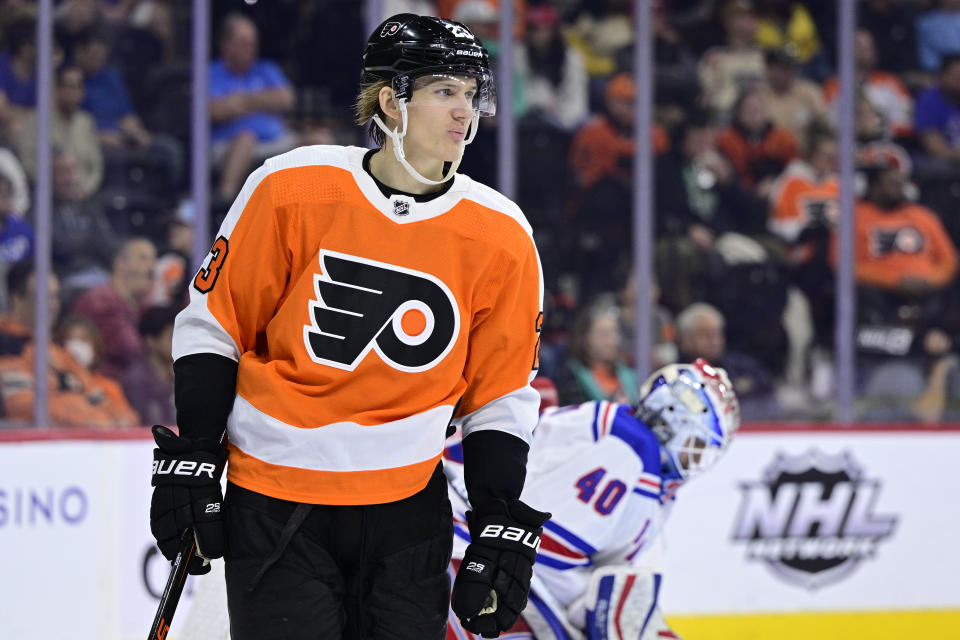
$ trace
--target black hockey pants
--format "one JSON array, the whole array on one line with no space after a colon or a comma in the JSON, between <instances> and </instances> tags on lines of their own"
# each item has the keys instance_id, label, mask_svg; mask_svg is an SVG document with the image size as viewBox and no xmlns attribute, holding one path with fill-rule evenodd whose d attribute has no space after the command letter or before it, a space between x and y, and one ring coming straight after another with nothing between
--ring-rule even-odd
<instances>
[{"instance_id":1,"label":"black hockey pants","mask_svg":"<svg viewBox=\"0 0 960 640\"><path fill-rule=\"evenodd\" d=\"M269 497L229 484L226 497L228 543L225 564L232 640L440 640L444 639L451 586L447 571L452 547L452 516L443 472L439 464L426 488L411 497L391 503L359 506L303 505Z\"/></svg>"}]
</instances>

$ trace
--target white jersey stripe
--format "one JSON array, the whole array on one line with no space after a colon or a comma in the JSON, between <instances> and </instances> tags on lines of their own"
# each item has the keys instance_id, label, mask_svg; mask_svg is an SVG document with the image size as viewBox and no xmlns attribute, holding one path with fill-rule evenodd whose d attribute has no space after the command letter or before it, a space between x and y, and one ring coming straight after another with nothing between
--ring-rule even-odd
<instances>
[{"instance_id":1,"label":"white jersey stripe","mask_svg":"<svg viewBox=\"0 0 960 640\"><path fill-rule=\"evenodd\" d=\"M230 443L248 455L271 464L317 471L343 472L384 469L409 465L428 460L440 454L443 450L445 427L454 411L452 406L442 405L404 419L372 426L348 422L320 425L316 428L299 428L282 422L259 410L238 394L228 421L228 435ZM368 456L368 452L375 449L379 452L377 457Z\"/></svg>"}]
</instances>

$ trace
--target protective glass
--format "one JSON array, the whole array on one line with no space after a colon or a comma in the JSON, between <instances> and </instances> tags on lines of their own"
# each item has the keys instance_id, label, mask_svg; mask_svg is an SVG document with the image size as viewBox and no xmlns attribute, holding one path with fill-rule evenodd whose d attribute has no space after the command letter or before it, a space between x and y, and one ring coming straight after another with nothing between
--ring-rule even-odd
<instances>
[{"instance_id":1,"label":"protective glass","mask_svg":"<svg viewBox=\"0 0 960 640\"><path fill-rule=\"evenodd\" d=\"M406 97L408 106L422 106L471 109L481 116L493 116L496 112L496 92L492 73L480 68L464 67L455 71L447 70L421 73L412 79L400 76L394 79L393 87L398 97Z\"/></svg>"}]
</instances>

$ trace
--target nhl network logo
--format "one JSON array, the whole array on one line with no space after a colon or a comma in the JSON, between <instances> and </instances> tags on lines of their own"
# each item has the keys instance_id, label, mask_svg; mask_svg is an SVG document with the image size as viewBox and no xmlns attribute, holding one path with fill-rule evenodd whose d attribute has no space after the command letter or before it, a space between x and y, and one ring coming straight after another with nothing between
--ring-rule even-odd
<instances>
[{"instance_id":1,"label":"nhl network logo","mask_svg":"<svg viewBox=\"0 0 960 640\"><path fill-rule=\"evenodd\" d=\"M746 544L748 558L766 563L773 572L784 580L813 590L842 579L852 572L861 561L874 555L879 543L893 533L896 522L895 516L873 514L880 491L880 481L866 479L848 451L831 457L814 449L799 456L778 455L765 471L763 480L741 484L742 500L733 539Z\"/></svg>"}]
</instances>

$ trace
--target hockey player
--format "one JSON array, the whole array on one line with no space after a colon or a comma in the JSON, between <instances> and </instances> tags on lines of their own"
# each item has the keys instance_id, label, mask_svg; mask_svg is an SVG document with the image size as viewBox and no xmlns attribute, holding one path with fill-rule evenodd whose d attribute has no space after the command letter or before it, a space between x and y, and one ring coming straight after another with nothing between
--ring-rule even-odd
<instances>
[{"instance_id":1,"label":"hockey player","mask_svg":"<svg viewBox=\"0 0 960 640\"><path fill-rule=\"evenodd\" d=\"M660 531L681 484L709 468L723 451L739 425L739 405L724 371L699 360L691 364L667 366L653 374L642 387L638 408L601 401L545 411L535 432L523 499L533 505L549 505L554 516L545 524L528 604L518 624L502 637L514 640L601 640L627 638L646 640L678 637L669 630L657 605L661 576L650 569L644 554ZM459 444L447 446L445 465L454 511L456 542L452 567L458 564L459 553L473 533L464 526L465 496ZM451 617L447 640L462 640L473 637Z\"/></svg>"},{"instance_id":2,"label":"hockey player","mask_svg":"<svg viewBox=\"0 0 960 640\"><path fill-rule=\"evenodd\" d=\"M164 556L173 559L181 532L193 529L200 557L192 559L191 572L202 573L208 560L224 555L232 638L442 639L450 600L451 511L440 462L449 423L463 431L464 484L473 508L467 518L475 540L464 552L465 568L453 583L453 609L466 629L491 637L512 626L526 603L535 549L506 535L483 535L483 531L521 531L524 539L537 539L548 516L519 501L540 397L529 384L535 374L542 303L542 276L530 228L519 208L499 193L455 172L463 151L476 132L479 117L495 114L496 95L487 52L463 24L402 13L377 26L366 46L356 114L382 148L306 146L270 159L250 175L221 227L208 258L192 282L190 305L178 316L174 333L175 389L179 435L157 426L150 525ZM228 486L224 500L218 480L226 462ZM226 447L217 444L226 429Z\"/></svg>"}]
</instances>

